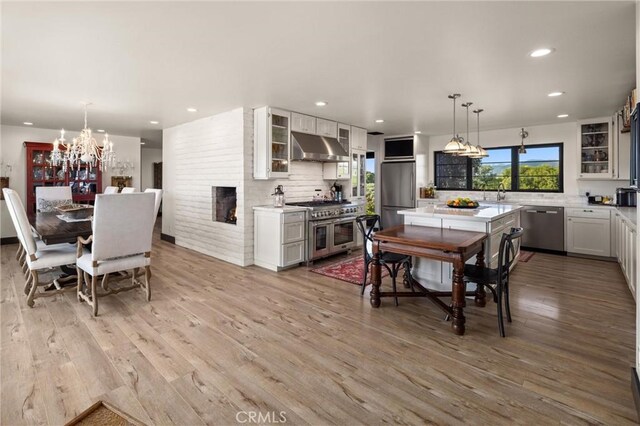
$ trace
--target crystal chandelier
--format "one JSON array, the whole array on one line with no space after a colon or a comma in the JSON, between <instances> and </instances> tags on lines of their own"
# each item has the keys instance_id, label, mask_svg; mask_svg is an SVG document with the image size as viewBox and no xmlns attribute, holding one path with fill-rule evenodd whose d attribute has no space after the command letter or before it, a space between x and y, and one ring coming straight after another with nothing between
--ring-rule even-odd
<instances>
[{"instance_id":1,"label":"crystal chandelier","mask_svg":"<svg viewBox=\"0 0 640 426\"><path fill-rule=\"evenodd\" d=\"M456 133L455 124L455 105L456 99L460 97L460 94L453 94L448 96L448 98L453 100L453 135L451 140L447 144L443 150L443 152L450 154L457 155L465 151L464 144L461 137Z\"/></svg>"},{"instance_id":2,"label":"crystal chandelier","mask_svg":"<svg viewBox=\"0 0 640 426\"><path fill-rule=\"evenodd\" d=\"M109 136L106 132L101 147L93 137L91 129L87 126L87 108L90 103L84 103L84 126L79 136L72 139L72 143L67 144L64 136L66 131L61 128L60 137L55 139L53 143L53 150L51 156L51 163L55 165L62 165L65 172L69 166L73 169L86 165L89 170L97 166L101 170L107 170L115 164L115 153L113 149L113 142L109 140Z\"/></svg>"}]
</instances>

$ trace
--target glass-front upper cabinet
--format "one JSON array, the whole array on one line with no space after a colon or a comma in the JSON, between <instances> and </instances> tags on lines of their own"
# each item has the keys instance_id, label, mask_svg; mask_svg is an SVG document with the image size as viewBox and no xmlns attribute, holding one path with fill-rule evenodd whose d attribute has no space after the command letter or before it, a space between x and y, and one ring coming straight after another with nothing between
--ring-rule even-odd
<instances>
[{"instance_id":1,"label":"glass-front upper cabinet","mask_svg":"<svg viewBox=\"0 0 640 426\"><path fill-rule=\"evenodd\" d=\"M612 158L613 158L611 134L611 118L602 118L600 119L578 121L578 138L579 178L588 179L603 179L612 177Z\"/></svg>"},{"instance_id":2,"label":"glass-front upper cabinet","mask_svg":"<svg viewBox=\"0 0 640 426\"><path fill-rule=\"evenodd\" d=\"M365 186L366 170L365 166L366 158L366 151L352 151L351 158L351 194L352 200L364 199L365 195Z\"/></svg>"},{"instance_id":3,"label":"glass-front upper cabinet","mask_svg":"<svg viewBox=\"0 0 640 426\"><path fill-rule=\"evenodd\" d=\"M271 172L288 174L289 170L289 148L290 118L288 113L280 113L276 110L272 110L271 115Z\"/></svg>"},{"instance_id":4,"label":"glass-front upper cabinet","mask_svg":"<svg viewBox=\"0 0 640 426\"><path fill-rule=\"evenodd\" d=\"M290 146L291 114L290 112L268 107L254 109L254 179L288 178L290 171Z\"/></svg>"}]
</instances>

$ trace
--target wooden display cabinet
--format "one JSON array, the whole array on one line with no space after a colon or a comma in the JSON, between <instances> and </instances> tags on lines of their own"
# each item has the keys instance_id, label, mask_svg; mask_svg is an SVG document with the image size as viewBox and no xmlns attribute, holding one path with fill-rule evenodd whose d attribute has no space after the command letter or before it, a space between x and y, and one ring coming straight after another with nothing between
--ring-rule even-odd
<instances>
[{"instance_id":1,"label":"wooden display cabinet","mask_svg":"<svg viewBox=\"0 0 640 426\"><path fill-rule=\"evenodd\" d=\"M102 189L102 173L97 166L90 169L86 164L74 169L68 167L66 173L62 166L55 166L51 164L51 155L53 148L53 143L25 142L26 152L26 176L27 186L26 207L28 214L35 213L36 209L35 188L39 186L71 186L74 203L89 204L94 203L96 193L100 193Z\"/></svg>"}]
</instances>

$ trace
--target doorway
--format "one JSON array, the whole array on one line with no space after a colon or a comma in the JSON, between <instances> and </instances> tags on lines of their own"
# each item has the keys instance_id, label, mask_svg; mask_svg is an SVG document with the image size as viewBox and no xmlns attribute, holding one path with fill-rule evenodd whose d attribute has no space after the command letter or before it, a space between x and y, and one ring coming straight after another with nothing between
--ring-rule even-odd
<instances>
[{"instance_id":1,"label":"doorway","mask_svg":"<svg viewBox=\"0 0 640 426\"><path fill-rule=\"evenodd\" d=\"M374 151L369 151L366 153L365 172L365 186L366 184L365 193L365 210L366 214L376 214L375 201L376 194L375 179L376 164Z\"/></svg>"}]
</instances>

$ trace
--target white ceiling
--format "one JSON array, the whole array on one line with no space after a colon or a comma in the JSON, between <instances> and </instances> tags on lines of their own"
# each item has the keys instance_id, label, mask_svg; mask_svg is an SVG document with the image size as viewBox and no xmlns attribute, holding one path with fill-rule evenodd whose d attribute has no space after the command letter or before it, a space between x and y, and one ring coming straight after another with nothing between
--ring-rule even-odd
<instances>
[{"instance_id":1,"label":"white ceiling","mask_svg":"<svg viewBox=\"0 0 640 426\"><path fill-rule=\"evenodd\" d=\"M2 124L19 125L28 120L38 127L80 129L82 122L81 100L93 101L89 116L90 126L118 134L144 137L152 145L161 139L160 129L242 106L274 105L365 127L392 135L420 130L425 134L444 134L451 131L451 91L463 94L462 99L486 110L482 116L483 128L506 128L558 122L557 114L568 113L571 120L612 114L635 85L635 2L353 2L299 3L281 2L199 3L169 2L112 3L78 2L54 3L2 2ZM533 60L526 54L539 46L555 47L555 54ZM548 98L547 93L558 90L567 94L558 98ZM313 103L325 99L330 105L319 109ZM463 122L463 109L459 108L459 131ZM196 114L185 111L191 105L199 109ZM149 125L149 120L160 120L160 125ZM384 117L383 125L373 122Z\"/></svg>"}]
</instances>

